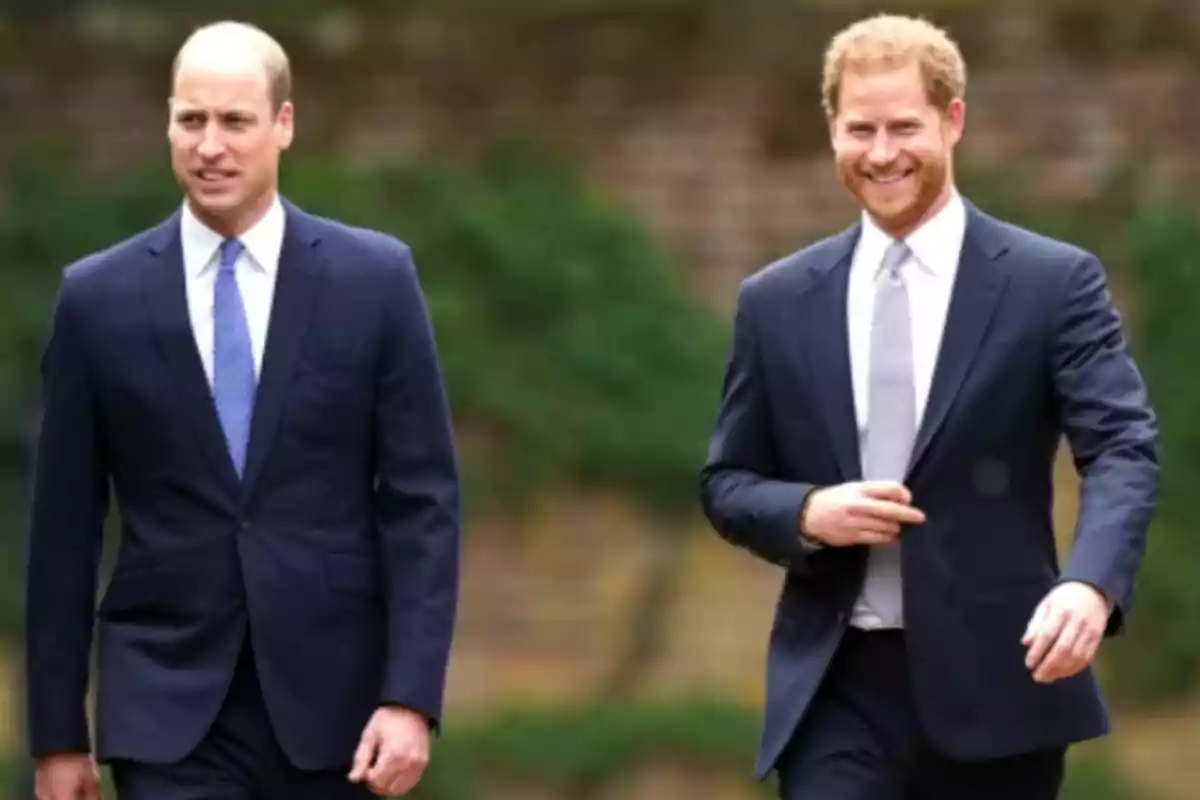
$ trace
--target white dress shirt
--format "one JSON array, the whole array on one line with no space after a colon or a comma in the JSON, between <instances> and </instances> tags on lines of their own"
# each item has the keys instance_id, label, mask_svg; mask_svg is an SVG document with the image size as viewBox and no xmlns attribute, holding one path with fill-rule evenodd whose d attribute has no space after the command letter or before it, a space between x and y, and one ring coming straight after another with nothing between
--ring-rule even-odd
<instances>
[{"instance_id":1,"label":"white dress shirt","mask_svg":"<svg viewBox=\"0 0 1200 800\"><path fill-rule=\"evenodd\" d=\"M285 213L277 196L266 214L239 238L244 248L235 265L235 275L245 309L257 376L261 370L285 225ZM204 369L211 387L213 376L214 321L213 312L214 287L219 265L219 247L225 238L198 220L185 201L181 219L181 238L187 300L191 323Z\"/></svg>"},{"instance_id":2,"label":"white dress shirt","mask_svg":"<svg viewBox=\"0 0 1200 800\"><path fill-rule=\"evenodd\" d=\"M928 399L960 257L966 226L966 209L961 197L955 192L944 208L904 240L912 254L901 266L908 293L912 334L916 424L919 428ZM868 392L871 332L875 294L885 252L894 240L864 212L861 233L850 267L847 306L847 318L853 392L860 448L865 436L869 403ZM865 629L878 628L882 623L859 596L850 624Z\"/></svg>"}]
</instances>

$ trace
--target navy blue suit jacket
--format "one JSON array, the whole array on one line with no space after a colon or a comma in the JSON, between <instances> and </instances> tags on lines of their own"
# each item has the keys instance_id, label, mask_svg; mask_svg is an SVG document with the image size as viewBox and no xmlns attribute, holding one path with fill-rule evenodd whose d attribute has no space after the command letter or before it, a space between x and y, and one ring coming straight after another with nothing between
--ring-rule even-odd
<instances>
[{"instance_id":1,"label":"navy blue suit jacket","mask_svg":"<svg viewBox=\"0 0 1200 800\"><path fill-rule=\"evenodd\" d=\"M1144 551L1158 485L1157 426L1142 379L1130 357L1101 265L1092 254L994 219L969 204L966 235L928 403L905 480L928 521L901 532L907 639L915 700L926 732L944 753L964 759L998 757L1098 736L1108 731L1107 713L1092 670L1049 685L1036 685L1025 665L1021 637L1038 602L1060 580L1080 580L1100 588L1115 606L1107 633L1116 633L1129 606L1136 572ZM787 570L770 637L765 722L756 768L759 777L769 772L812 698L844 631L864 577L866 547L807 549L797 535L800 506L811 489L861 479L847 338L847 281L858 225L769 266L742 282L721 404L701 482L704 513L722 537ZM1082 479L1075 543L1065 566L1058 563L1052 529L1052 474L1056 448L1065 433Z\"/></svg>"},{"instance_id":2,"label":"navy blue suit jacket","mask_svg":"<svg viewBox=\"0 0 1200 800\"><path fill-rule=\"evenodd\" d=\"M29 735L34 756L90 749L84 702L94 630L98 654L95 751L100 759L127 758L156 763L178 760L200 741L221 706L246 635L251 636L265 701L282 747L297 767L317 769L348 764L369 715L382 704L400 704L439 722L458 591L459 490L450 419L427 311L409 249L391 237L317 218L285 202L285 231L244 476L240 481L228 454L188 318L178 213L157 227L68 267L62 282L43 363L44 412L35 473L27 570L27 662ZM123 524L118 559L103 598L96 608L98 561L111 488Z\"/></svg>"}]
</instances>

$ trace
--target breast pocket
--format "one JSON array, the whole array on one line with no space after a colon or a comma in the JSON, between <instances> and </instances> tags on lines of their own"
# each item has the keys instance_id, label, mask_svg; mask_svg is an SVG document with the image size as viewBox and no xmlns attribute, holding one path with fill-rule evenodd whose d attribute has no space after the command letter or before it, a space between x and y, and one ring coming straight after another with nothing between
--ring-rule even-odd
<instances>
[{"instance_id":1,"label":"breast pocket","mask_svg":"<svg viewBox=\"0 0 1200 800\"><path fill-rule=\"evenodd\" d=\"M365 425L369 420L374 392L374 372L369 361L355 353L337 352L321 352L314 354L304 354L298 362L287 390L287 421L293 431L309 441L327 441L343 438L357 427Z\"/></svg>"}]
</instances>

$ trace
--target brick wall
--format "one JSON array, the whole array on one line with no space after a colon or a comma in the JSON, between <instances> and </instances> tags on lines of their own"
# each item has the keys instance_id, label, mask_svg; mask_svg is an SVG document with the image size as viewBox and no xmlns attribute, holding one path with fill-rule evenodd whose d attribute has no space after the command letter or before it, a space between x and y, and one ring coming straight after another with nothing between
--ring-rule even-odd
<instances>
[{"instance_id":1,"label":"brick wall","mask_svg":"<svg viewBox=\"0 0 1200 800\"><path fill-rule=\"evenodd\" d=\"M634 209L667 241L697 292L719 308L728 309L740 278L767 261L849 222L854 212L834 178L814 94L816 54L800 53L813 69L780 76L692 58L673 79L654 78L658 93L646 100L628 75L580 74L551 88L499 78L493 91L462 91L433 71L425 75L383 64L333 77L299 67L298 148L337 148L351 158L367 161L447 148L468 150L509 123L530 121L581 151L597 185ZM451 679L451 706L478 711L519 698L550 700L583 697L599 686L629 633L628 614L664 530L620 499L583 495L550 499L528 519L480 519L468 530L462 619ZM992 62L971 77L965 157L993 166L1031 160L1040 184L1029 189L1059 196L1085 196L1108 168L1131 156L1165 179L1184 182L1197 175L1188 88L1197 73L1192 63L1163 59L1086 71L1047 51L1036 35L996 24L991 36L1023 36L1021 47L993 47ZM758 702L767 629L781 573L720 542L696 517L686 523L677 596L670 606L662 652L646 672L646 689L662 692L720 691ZM32 59L7 71L0 83L0 100L27 113L0 128L0 153L30 133L57 131L83 147L98 174L112 177L139 158L165 156L164 77L121 59L100 57L83 68L49 69ZM1073 485L1064 460L1060 524L1069 531Z\"/></svg>"}]
</instances>

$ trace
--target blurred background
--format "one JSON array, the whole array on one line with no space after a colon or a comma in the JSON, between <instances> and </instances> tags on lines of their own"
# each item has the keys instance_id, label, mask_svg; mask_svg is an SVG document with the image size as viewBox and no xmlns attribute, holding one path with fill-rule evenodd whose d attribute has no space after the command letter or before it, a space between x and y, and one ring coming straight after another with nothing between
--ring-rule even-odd
<instances>
[{"instance_id":1,"label":"blurred background","mask_svg":"<svg viewBox=\"0 0 1200 800\"><path fill-rule=\"evenodd\" d=\"M1101 254L1164 426L1164 473L1159 513L1127 635L1102 648L1104 682L1116 716L1116 735L1072 751L1067 800L1200 798L1200 540L1186 512L1200 466L1200 384L1188 348L1200 343L1200 217L1194 205L1200 3L1193 0L868 2L801 0L265 0L185 4L164 0L4 0L0 5L0 452L0 647L5 726L0 727L1 797L30 798L20 705L20 584L28 469L38 425L37 365L60 269L75 258L128 236L169 214L180 200L167 168L165 137L170 58L194 25L227 17L258 23L279 38L294 60L298 139L284 166L283 192L308 210L393 233L412 244L433 314L454 410L465 475L465 577L445 728L419 800L749 800L770 796L771 786L750 781L770 617L782 572L722 543L701 519L696 484L715 412L738 281L765 263L853 222L855 211L835 179L818 94L822 52L831 34L854 19L883 9L922 14L949 28L969 61L968 125L958 157L961 189L981 207ZM1063 548L1069 547L1077 482L1064 449L1056 513Z\"/></svg>"}]
</instances>

